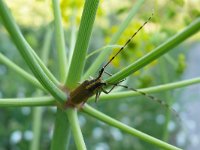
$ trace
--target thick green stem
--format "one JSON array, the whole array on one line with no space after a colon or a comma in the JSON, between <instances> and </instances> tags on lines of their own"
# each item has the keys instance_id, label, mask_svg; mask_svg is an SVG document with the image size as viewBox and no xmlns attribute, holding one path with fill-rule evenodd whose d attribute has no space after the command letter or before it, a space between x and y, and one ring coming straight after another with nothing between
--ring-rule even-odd
<instances>
[{"instance_id":1,"label":"thick green stem","mask_svg":"<svg viewBox=\"0 0 200 150\"><path fill-rule=\"evenodd\" d=\"M58 56L58 58L60 77L61 82L64 83L66 77L67 69L66 63L67 63L65 46L64 31L62 25L61 10L60 12L59 0L52 0L53 5L54 19L56 35L56 45Z\"/></svg>"},{"instance_id":2,"label":"thick green stem","mask_svg":"<svg viewBox=\"0 0 200 150\"><path fill-rule=\"evenodd\" d=\"M33 108L33 123L32 127L33 133L33 140L31 141L31 145L30 149L32 150L36 150L39 149L40 141L41 130L42 114L42 109L44 108L40 107L35 107L37 108ZM46 64L48 63L48 61L50 48L51 42L52 33L51 28L48 28L45 35L44 43L42 49L42 57L41 57L45 65ZM37 96L38 95L42 95L43 93L40 91L36 91Z\"/></svg>"},{"instance_id":3,"label":"thick green stem","mask_svg":"<svg viewBox=\"0 0 200 150\"><path fill-rule=\"evenodd\" d=\"M86 54L90 38L95 17L99 2L99 0L86 0L85 2L84 9L82 15L81 21L79 29L76 43L72 59L70 64L69 73L67 78L66 85L68 88L72 89L78 85L76 84L80 81L83 70L84 69L85 61Z\"/></svg>"},{"instance_id":4,"label":"thick green stem","mask_svg":"<svg viewBox=\"0 0 200 150\"><path fill-rule=\"evenodd\" d=\"M45 96L47 97L28 98L14 98L0 99L0 106L11 107L30 106L55 106L56 102L54 98L49 96ZM146 93L151 93L158 92L180 88L182 87L200 83L200 78L193 78L195 79L191 79L177 82L161 85L149 88L141 89L137 89ZM125 98L139 95L141 94L131 91L127 91L125 92L121 92L111 93L107 95L103 94L100 97L100 101L105 100L116 100L120 98ZM94 98L91 98L91 100L94 100Z\"/></svg>"},{"instance_id":5,"label":"thick green stem","mask_svg":"<svg viewBox=\"0 0 200 150\"><path fill-rule=\"evenodd\" d=\"M33 98L35 97L29 98L14 98L0 99L0 107L12 107L31 106L55 106L56 102L54 98L49 96L44 96L46 97L39 97ZM187 86L200 83L200 78L193 78L195 79L191 79L168 84L152 87L151 88L139 89L138 90L148 93L160 92L163 91L170 90ZM120 98L125 98L139 95L140 94L132 91L128 91L126 92L121 92L111 93L108 95L102 94L100 97L100 101L105 100L116 100ZM91 98L91 100L94 100L94 98Z\"/></svg>"},{"instance_id":6,"label":"thick green stem","mask_svg":"<svg viewBox=\"0 0 200 150\"><path fill-rule=\"evenodd\" d=\"M58 57L58 61L60 80L63 84L64 83L66 79L67 70L67 59L65 47L64 31L62 25L61 10L60 12L59 0L52 0L53 5L54 19L55 28L56 38L56 45ZM70 135L70 129L69 122L66 117L65 112L64 112L59 109L57 109L56 116L55 126L54 130L53 137L51 145L51 150L63 150L67 149L69 143L66 141L69 141Z\"/></svg>"},{"instance_id":7,"label":"thick green stem","mask_svg":"<svg viewBox=\"0 0 200 150\"><path fill-rule=\"evenodd\" d=\"M183 30L172 37L149 53L144 56L135 62L130 65L119 72L113 75L113 76L106 80L106 82L115 83L121 80L145 66L150 63L154 60L158 58L162 55L173 49L173 48L199 31L200 27L200 17L199 17Z\"/></svg>"},{"instance_id":8,"label":"thick green stem","mask_svg":"<svg viewBox=\"0 0 200 150\"><path fill-rule=\"evenodd\" d=\"M95 117L95 118L100 120L101 121L105 122L105 123L115 127L127 133L135 136L147 142L157 146L164 149L169 150L182 150L179 148L164 142L151 136L141 132L135 129L130 127L130 126L124 124L106 115L94 109L88 105L85 105L83 109L83 111L91 116Z\"/></svg>"},{"instance_id":9,"label":"thick green stem","mask_svg":"<svg viewBox=\"0 0 200 150\"><path fill-rule=\"evenodd\" d=\"M66 116L66 112L59 109L57 109L55 124L54 130L53 137L51 144L51 150L66 150L69 142L70 136L70 129L69 122Z\"/></svg>"},{"instance_id":10,"label":"thick green stem","mask_svg":"<svg viewBox=\"0 0 200 150\"><path fill-rule=\"evenodd\" d=\"M144 2L144 0L138 0L136 4L134 5L133 6L128 15L124 21L122 21L122 23L119 28L117 32L115 33L110 42L109 45L111 45L115 44L120 37L121 35L130 23L131 22L133 17L134 17L136 13L142 5ZM109 50L105 50L100 53L100 54L95 60L84 75L83 79L87 79L90 77L88 76L93 76L97 71L102 63L103 62L105 61L105 58L109 58L108 57L111 52Z\"/></svg>"},{"instance_id":11,"label":"thick green stem","mask_svg":"<svg viewBox=\"0 0 200 150\"><path fill-rule=\"evenodd\" d=\"M85 59L88 46L95 18L97 9L98 8L99 0L86 0L85 3L80 25L76 42L75 47L69 69L66 82L65 85L70 89L72 89L76 87L81 77L84 67L85 63ZM68 117L71 127L73 135L77 148L81 150L86 148L77 118L77 114L75 110L70 108L67 112Z\"/></svg>"},{"instance_id":12,"label":"thick green stem","mask_svg":"<svg viewBox=\"0 0 200 150\"><path fill-rule=\"evenodd\" d=\"M19 51L28 65L35 76L38 80L56 99L57 100L61 103L64 103L67 97L65 93L60 90L48 77L43 71L42 69L35 58L30 47L22 35L13 18L8 10L8 9L2 0L0 0L0 15L5 26L13 40Z\"/></svg>"}]
</instances>

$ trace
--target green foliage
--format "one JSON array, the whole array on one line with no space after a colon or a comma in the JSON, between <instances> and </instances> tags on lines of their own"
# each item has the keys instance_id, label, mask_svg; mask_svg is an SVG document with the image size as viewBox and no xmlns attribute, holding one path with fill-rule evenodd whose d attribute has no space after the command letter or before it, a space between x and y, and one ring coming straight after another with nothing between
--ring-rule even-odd
<instances>
[{"instance_id":1,"label":"green foliage","mask_svg":"<svg viewBox=\"0 0 200 150\"><path fill-rule=\"evenodd\" d=\"M25 19L20 17L19 12L24 5L13 4L0 0L0 15L1 19L0 34L0 98L1 111L0 116L2 123L0 127L0 147L7 149L29 149L30 145L32 149L66 149L95 149L99 148L108 149L156 149L160 147L166 149L180 149L172 145L183 147L187 145L176 144L176 133L182 128L173 113L161 106L138 96L140 94L130 91L124 91L124 89L116 88L115 92L107 95L102 94L98 103L89 102L92 107L87 104L81 110L73 109L61 110L61 106L67 99L69 93L65 93L64 84L68 89L73 89L78 86L77 82L82 81L92 75L97 75L99 67L117 52L108 49L124 44L134 32L150 15L154 8L154 17L126 48L112 63L107 69L114 76L110 77L105 76L104 81L115 82L127 77L129 78L123 83L131 87L144 88L149 86L141 91L148 92L157 92L156 96L170 104L178 103L170 94L167 90L188 86L200 82L199 78L168 84L163 84L179 80L187 65L186 61L187 49L199 38L199 34L176 48L173 48L199 31L200 22L198 4L190 2L186 3L182 0L170 1L163 2L159 1L149 2L142 0L136 2L125 0L116 4L116 0L108 2L86 0L83 7L83 1L61 1L60 6L58 0L53 0L52 4L39 1L32 4L33 8L31 13L37 12L30 18L31 14ZM98 49L93 56L87 58L87 51ZM175 124L175 128L171 131L168 130L169 123ZM14 17L10 16L10 11L5 7L5 2L10 7ZM45 106L41 108L32 109L31 106ZM4 29L6 28L12 40L11 41ZM54 10L54 25L51 22ZM168 53L162 58L158 59L163 53ZM44 14L38 12L44 12L48 6L48 11ZM37 139L32 141L32 133ZM13 139L14 135L19 136L17 140ZM77 36L76 32L80 22L80 26ZM32 21L39 17L36 24ZM150 86L162 84L156 88ZM17 18L17 25L13 19ZM51 33L55 27L55 33ZM31 5L27 5L28 10ZM33 120L30 116L34 115ZM39 4L45 7L41 8ZM107 47L105 43L109 43ZM81 18L82 9L83 13Z\"/></svg>"}]
</instances>

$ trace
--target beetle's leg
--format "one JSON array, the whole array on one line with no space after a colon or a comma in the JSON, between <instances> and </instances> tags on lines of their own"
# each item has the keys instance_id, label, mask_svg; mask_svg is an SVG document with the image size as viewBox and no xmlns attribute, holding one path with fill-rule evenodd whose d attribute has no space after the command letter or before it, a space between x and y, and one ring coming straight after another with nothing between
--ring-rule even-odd
<instances>
[{"instance_id":1,"label":"beetle's leg","mask_svg":"<svg viewBox=\"0 0 200 150\"><path fill-rule=\"evenodd\" d=\"M124 79L120 80L118 83L114 84L108 83L103 83L105 87L107 85L112 85L112 88L108 91L106 91L102 86L101 89L105 94L109 94L117 85L125 80L126 79Z\"/></svg>"},{"instance_id":2,"label":"beetle's leg","mask_svg":"<svg viewBox=\"0 0 200 150\"><path fill-rule=\"evenodd\" d=\"M95 102L97 102L98 101L98 97L99 91L96 91L95 96Z\"/></svg>"},{"instance_id":3,"label":"beetle's leg","mask_svg":"<svg viewBox=\"0 0 200 150\"><path fill-rule=\"evenodd\" d=\"M125 80L126 79L123 79L121 80L117 83L116 84L106 83L106 85L112 85L112 88L108 91L106 91L105 88L104 90L102 86L101 89L105 94L109 94L117 85Z\"/></svg>"},{"instance_id":4,"label":"beetle's leg","mask_svg":"<svg viewBox=\"0 0 200 150\"><path fill-rule=\"evenodd\" d=\"M104 70L104 73L110 76L111 76L113 75Z\"/></svg>"},{"instance_id":5,"label":"beetle's leg","mask_svg":"<svg viewBox=\"0 0 200 150\"><path fill-rule=\"evenodd\" d=\"M104 90L102 86L101 89L105 94L109 94L115 87L117 85L113 85L111 89L108 91L106 91L105 88Z\"/></svg>"},{"instance_id":6,"label":"beetle's leg","mask_svg":"<svg viewBox=\"0 0 200 150\"><path fill-rule=\"evenodd\" d=\"M95 102L97 102L101 93L101 91L97 91L95 95Z\"/></svg>"}]
</instances>

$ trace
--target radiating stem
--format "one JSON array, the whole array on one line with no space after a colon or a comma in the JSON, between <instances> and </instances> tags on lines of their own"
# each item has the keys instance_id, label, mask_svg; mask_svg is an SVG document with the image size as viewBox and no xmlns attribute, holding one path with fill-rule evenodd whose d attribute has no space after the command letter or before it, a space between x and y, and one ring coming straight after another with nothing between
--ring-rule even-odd
<instances>
[{"instance_id":1,"label":"radiating stem","mask_svg":"<svg viewBox=\"0 0 200 150\"><path fill-rule=\"evenodd\" d=\"M111 42L110 40L109 45L111 45L115 44L120 37L121 35L130 23L131 22L133 17L134 17L136 13L142 5L144 2L144 0L138 0L136 4L134 4L128 15L125 19L121 24L118 30L111 39ZM105 58L109 58L108 57L111 52L109 50L106 50L102 51L92 64L89 68L84 75L83 79L87 79L90 77L88 76L92 76L96 73L100 66L105 60Z\"/></svg>"},{"instance_id":2,"label":"radiating stem","mask_svg":"<svg viewBox=\"0 0 200 150\"><path fill-rule=\"evenodd\" d=\"M32 120L33 124L32 126L33 134L33 140L31 142L31 148L29 149L34 150L40 149L39 148L40 142L41 128L42 116L42 112L43 108L41 107L37 107L33 108L33 122ZM43 44L41 58L45 65L46 64L47 66L48 61L50 48L52 36L52 32L50 27L48 27L44 38L44 42ZM36 94L38 95L42 95L44 94L40 91L36 91Z\"/></svg>"},{"instance_id":3,"label":"radiating stem","mask_svg":"<svg viewBox=\"0 0 200 150\"><path fill-rule=\"evenodd\" d=\"M67 112L69 122L70 122L71 127L74 139L74 141L76 144L77 149L80 150L85 150L87 149L84 141L82 133L80 127L78 120L77 111L77 109L73 109L69 108L66 112Z\"/></svg>"},{"instance_id":4,"label":"radiating stem","mask_svg":"<svg viewBox=\"0 0 200 150\"><path fill-rule=\"evenodd\" d=\"M8 9L4 3L3 0L0 0L0 15L2 20L12 39L21 54L31 70L40 83L54 96L59 103L63 103L66 99L67 98L66 93L63 92L50 80L41 67L33 54L31 47L28 44L22 35L18 27L14 21L14 19L11 15Z\"/></svg>"},{"instance_id":5,"label":"radiating stem","mask_svg":"<svg viewBox=\"0 0 200 150\"><path fill-rule=\"evenodd\" d=\"M139 59L135 62L131 64L130 65L119 72L113 75L113 76L106 80L106 82L115 83L121 80L145 66L150 63L154 60L158 58L162 55L173 49L174 47L178 45L182 42L187 39L191 36L198 32L200 28L200 17L199 17L184 29L183 30L167 40L167 41L162 44L149 53Z\"/></svg>"},{"instance_id":6,"label":"radiating stem","mask_svg":"<svg viewBox=\"0 0 200 150\"><path fill-rule=\"evenodd\" d=\"M200 83L200 78L192 78L194 79L190 79L176 82L160 85L148 88L138 89L140 91L147 93L153 93L158 92L180 88L191 85ZM118 92L107 94L102 94L100 98L101 102L103 100L116 100L120 98L125 98L134 96L139 95L141 94L133 91L126 91L124 92ZM93 98L90 98L94 100L94 96Z\"/></svg>"},{"instance_id":7,"label":"radiating stem","mask_svg":"<svg viewBox=\"0 0 200 150\"><path fill-rule=\"evenodd\" d=\"M59 64L58 62L60 78L60 79L63 84L64 82L66 77L67 69L67 59L66 59L67 57L65 47L64 30L63 31L62 23L61 12L59 4L59 0L52 0L53 5L54 19L56 35L56 45L58 56L58 60Z\"/></svg>"},{"instance_id":8,"label":"radiating stem","mask_svg":"<svg viewBox=\"0 0 200 150\"><path fill-rule=\"evenodd\" d=\"M90 38L92 31L93 26L96 14L97 8L98 8L99 0L86 0L85 3L80 25L74 51L73 54L72 60L71 60L69 72L66 83L65 85L69 88L72 89L78 85L76 84L80 81L83 70L84 69L86 54Z\"/></svg>"},{"instance_id":9,"label":"radiating stem","mask_svg":"<svg viewBox=\"0 0 200 150\"><path fill-rule=\"evenodd\" d=\"M30 107L35 106L55 106L56 104L56 102L54 98L50 96L44 96L42 97L38 97L22 98L1 98L0 101L0 107L19 107L26 106Z\"/></svg>"},{"instance_id":10,"label":"radiating stem","mask_svg":"<svg viewBox=\"0 0 200 150\"><path fill-rule=\"evenodd\" d=\"M58 108L56 113L56 117L54 129L53 138L51 142L51 150L64 150L68 149L68 147L70 136L70 127L68 119L67 120L66 112L61 110Z\"/></svg>"},{"instance_id":11,"label":"radiating stem","mask_svg":"<svg viewBox=\"0 0 200 150\"><path fill-rule=\"evenodd\" d=\"M164 142L151 136L141 132L133 128L118 121L98 111L88 105L85 105L83 109L83 111L91 116L95 117L95 118L100 120L107 124L117 128L127 133L137 137L147 142L155 145L161 148L169 150L182 150L179 148Z\"/></svg>"},{"instance_id":12,"label":"radiating stem","mask_svg":"<svg viewBox=\"0 0 200 150\"><path fill-rule=\"evenodd\" d=\"M38 82L36 78L24 70L13 62L6 57L0 53L0 62L1 62L3 63L11 69L13 70L21 76L23 77L29 82L35 86L45 91L44 87L39 83L41 82Z\"/></svg>"}]
</instances>

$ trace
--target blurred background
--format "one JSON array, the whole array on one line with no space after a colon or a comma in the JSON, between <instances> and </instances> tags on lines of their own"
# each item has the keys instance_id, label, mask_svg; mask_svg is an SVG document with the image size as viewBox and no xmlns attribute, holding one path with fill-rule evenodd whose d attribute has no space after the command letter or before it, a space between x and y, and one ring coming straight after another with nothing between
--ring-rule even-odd
<instances>
[{"instance_id":1,"label":"blurred background","mask_svg":"<svg viewBox=\"0 0 200 150\"><path fill-rule=\"evenodd\" d=\"M153 94L154 96L166 101L175 109L182 119L181 124L175 115L162 106L147 99L147 98L140 96L116 100L116 102L110 101L100 101L96 104L88 102L95 108L116 119L156 138L169 142L169 143L188 150L197 150L200 146L200 132L198 129L200 123L200 119L198 116L200 103L199 99L200 95L200 85L194 85L189 87ZM114 74L120 70L152 50L192 22L195 18L200 17L200 4L198 0L176 0L172 1L168 0L162 1L155 0L153 1L144 1L130 24L116 44L123 45L136 30L151 14L154 9L154 14L153 18L128 46L112 63L109 68L109 72ZM200 76L199 64L200 52L200 34L198 33L165 55L134 74L128 77L124 83L133 88L143 88L192 78ZM39 56L41 56L45 38L50 31L51 38L50 53L47 65L56 77L58 77L57 56L55 48L55 36L53 26L53 14L51 1L43 0L6 0L6 3L9 7L24 36L29 43ZM79 113L79 119L84 136L86 144L89 150L134 149L140 150L153 149L157 148L141 140L103 123L83 113ZM23 107L17 108L11 107L7 108L0 108L0 150L25 150L30 149L31 142L33 138L33 108L29 107ZM122 1L111 0L107 1L101 1L98 10L88 51L88 54L97 49L109 44L112 37L116 32L120 24L126 17L131 8L136 4L136 0L124 0ZM0 62L0 98L29 97L37 96L40 92L23 78ZM76 36L80 22L84 1L80 0L71 0L67 1L61 0L60 6L62 11L63 23L65 32L66 48L68 55L70 55L70 49L73 49ZM42 107L42 121L40 143L40 149L50 149L50 144L54 126L56 107ZM27 71L31 73L27 66L18 52L5 29L0 20L0 52ZM98 54L95 54L86 61L86 71ZM76 149L71 137L70 144L70 149ZM127 90L118 88L117 90ZM114 49L113 53L118 49Z\"/></svg>"}]
</instances>

